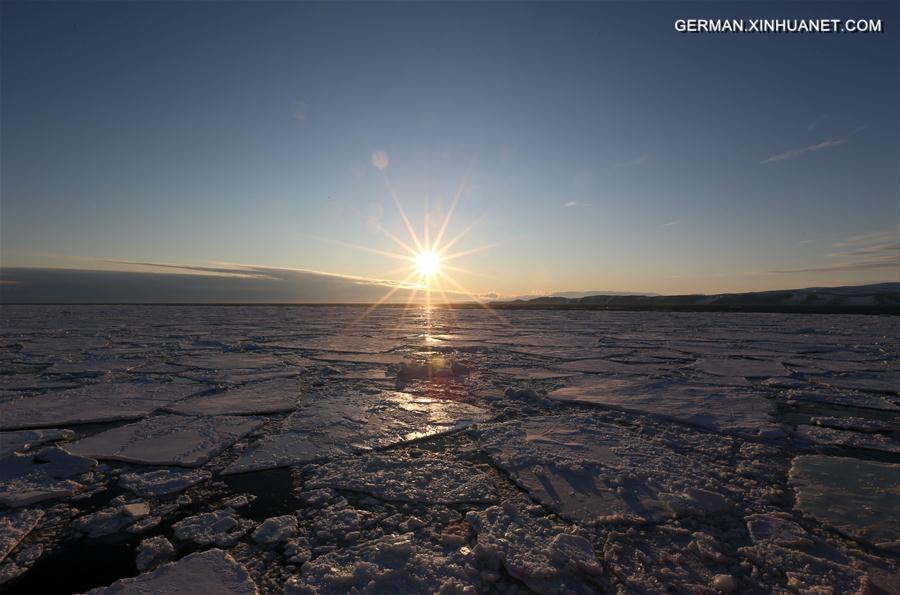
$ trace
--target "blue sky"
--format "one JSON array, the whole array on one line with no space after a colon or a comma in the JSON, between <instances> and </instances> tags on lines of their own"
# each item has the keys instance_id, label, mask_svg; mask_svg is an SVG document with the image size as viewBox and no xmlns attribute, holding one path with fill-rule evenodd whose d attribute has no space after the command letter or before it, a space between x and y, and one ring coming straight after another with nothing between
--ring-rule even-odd
<instances>
[{"instance_id":1,"label":"blue sky","mask_svg":"<svg viewBox=\"0 0 900 595\"><path fill-rule=\"evenodd\" d=\"M735 291L899 280L898 121L900 62L896 3L562 3L107 3L3 3L1 113L2 266L159 271L135 262L221 267L223 263L324 272L370 279L401 281L400 262L373 251L399 251L385 231L411 244L387 185L392 185L419 236L428 223L433 240L459 188L463 189L444 239L471 228L452 251L486 248L458 258L452 276L471 292L510 295L569 290L649 291L663 293ZM674 31L675 18L881 18L886 32L878 34L688 35ZM389 162L380 170L372 156L380 150Z\"/></svg>"}]
</instances>

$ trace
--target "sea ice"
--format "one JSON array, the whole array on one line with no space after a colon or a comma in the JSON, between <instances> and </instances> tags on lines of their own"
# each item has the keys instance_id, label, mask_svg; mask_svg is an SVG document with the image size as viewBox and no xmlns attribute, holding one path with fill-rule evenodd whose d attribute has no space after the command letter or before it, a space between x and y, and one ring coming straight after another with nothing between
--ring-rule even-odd
<instances>
[{"instance_id":1,"label":"sea ice","mask_svg":"<svg viewBox=\"0 0 900 595\"><path fill-rule=\"evenodd\" d=\"M300 575L290 579L285 586L284 595L320 595L354 593L393 595L400 593L432 593L468 595L476 593L480 575L474 566L472 553L457 547L448 547L415 537L410 533L401 535L389 535L357 546L337 550L304 563Z\"/></svg>"},{"instance_id":2,"label":"sea ice","mask_svg":"<svg viewBox=\"0 0 900 595\"><path fill-rule=\"evenodd\" d=\"M383 500L435 503L490 502L496 500L496 493L488 477L472 465L436 458L424 457L405 459L394 456L370 455L329 463L318 467L305 484L305 488L334 488L368 493Z\"/></svg>"},{"instance_id":3,"label":"sea ice","mask_svg":"<svg viewBox=\"0 0 900 595\"><path fill-rule=\"evenodd\" d=\"M171 494L185 490L191 486L212 478L212 473L202 470L168 469L124 474L120 476L118 482L120 486L141 497L156 496Z\"/></svg>"},{"instance_id":4,"label":"sea ice","mask_svg":"<svg viewBox=\"0 0 900 595\"><path fill-rule=\"evenodd\" d=\"M790 472L789 480L797 495L797 508L805 514L841 532L865 541L878 547L900 551L900 464L884 463L851 458L814 455L801 455L794 459Z\"/></svg>"},{"instance_id":5,"label":"sea ice","mask_svg":"<svg viewBox=\"0 0 900 595\"><path fill-rule=\"evenodd\" d=\"M1 563L34 528L44 515L44 511L39 509L24 509L13 511L0 516L0 561Z\"/></svg>"},{"instance_id":6,"label":"sea ice","mask_svg":"<svg viewBox=\"0 0 900 595\"><path fill-rule=\"evenodd\" d=\"M488 412L478 407L453 401L436 399L391 391L380 391L375 394L356 391L307 396L302 406L282 422L280 432L266 437L246 451L223 472L227 474L298 464L381 448L437 434L455 431L488 418Z\"/></svg>"},{"instance_id":7,"label":"sea ice","mask_svg":"<svg viewBox=\"0 0 900 595\"><path fill-rule=\"evenodd\" d=\"M285 542L296 536L298 529L298 523L296 515L284 515L266 519L255 529L251 536L254 542L265 544L273 544Z\"/></svg>"},{"instance_id":8,"label":"sea ice","mask_svg":"<svg viewBox=\"0 0 900 595\"><path fill-rule=\"evenodd\" d=\"M849 557L846 553L807 531L797 524L785 513L752 514L745 519L753 545L739 548L738 552L752 562L763 576L772 575L784 582L790 592L811 593L844 593L858 595L870 593L870 584L865 573L859 570L860 564Z\"/></svg>"},{"instance_id":9,"label":"sea ice","mask_svg":"<svg viewBox=\"0 0 900 595\"><path fill-rule=\"evenodd\" d=\"M39 502L67 497L82 489L82 485L68 478L83 474L98 463L94 459L73 455L57 446L45 449L36 455L21 455L15 453L0 460L0 504L12 507L23 506Z\"/></svg>"},{"instance_id":10,"label":"sea ice","mask_svg":"<svg viewBox=\"0 0 900 595\"><path fill-rule=\"evenodd\" d=\"M295 378L283 378L243 386L215 394L201 395L183 400L165 408L171 412L192 415L238 415L274 413L292 411L297 407L300 396L299 380Z\"/></svg>"},{"instance_id":11,"label":"sea ice","mask_svg":"<svg viewBox=\"0 0 900 595\"><path fill-rule=\"evenodd\" d=\"M508 501L501 506L493 506L483 511L471 511L466 516L466 520L477 533L478 538L474 553L479 560L496 570L499 563L514 577L523 582L533 591L546 595L588 593L597 592L602 569L588 540L583 537L567 532L547 518L528 513L520 503Z\"/></svg>"},{"instance_id":12,"label":"sea ice","mask_svg":"<svg viewBox=\"0 0 900 595\"><path fill-rule=\"evenodd\" d=\"M622 410L649 414L724 433L755 436L762 430L784 435L775 424L774 416L775 408L773 403L760 395L747 390L678 383L673 381L655 381L651 379L628 379L588 376L569 386L548 393L548 398L555 400L600 405Z\"/></svg>"},{"instance_id":13,"label":"sea ice","mask_svg":"<svg viewBox=\"0 0 900 595\"><path fill-rule=\"evenodd\" d=\"M22 397L0 402L0 429L18 429L136 419L147 415L164 405L183 398L197 391L197 386L173 383L130 383L99 383L55 393Z\"/></svg>"},{"instance_id":14,"label":"sea ice","mask_svg":"<svg viewBox=\"0 0 900 595\"><path fill-rule=\"evenodd\" d=\"M253 523L238 517L233 509L225 508L212 512L202 513L185 519L173 525L174 534L177 539L184 541L191 541L200 545L215 545L221 547L232 546L249 531Z\"/></svg>"},{"instance_id":15,"label":"sea ice","mask_svg":"<svg viewBox=\"0 0 900 595\"><path fill-rule=\"evenodd\" d=\"M801 439L823 445L831 445L866 449L894 453L900 453L900 443L882 434L865 433L831 428L814 425L798 425L795 436Z\"/></svg>"},{"instance_id":16,"label":"sea ice","mask_svg":"<svg viewBox=\"0 0 900 595\"><path fill-rule=\"evenodd\" d=\"M106 587L91 590L85 595L146 595L150 594L183 595L211 594L222 595L257 595L258 591L245 568L234 560L231 555L220 549L213 549L206 551L192 554L176 562L166 564L151 572L145 573L133 578L122 579Z\"/></svg>"},{"instance_id":17,"label":"sea ice","mask_svg":"<svg viewBox=\"0 0 900 595\"><path fill-rule=\"evenodd\" d=\"M135 566L141 572L145 572L151 570L164 563L174 558L176 552L174 546L162 535L143 540L136 551L135 558Z\"/></svg>"},{"instance_id":18,"label":"sea ice","mask_svg":"<svg viewBox=\"0 0 900 595\"><path fill-rule=\"evenodd\" d=\"M45 429L41 430L26 430L6 432L0 432L0 458L4 457L15 452L23 452L47 443L66 440L70 440L75 434L72 430L56 429Z\"/></svg>"},{"instance_id":19,"label":"sea ice","mask_svg":"<svg viewBox=\"0 0 900 595\"><path fill-rule=\"evenodd\" d=\"M150 511L149 504L142 502L134 502L105 509L77 518L72 522L72 527L91 538L103 537L119 533L149 515Z\"/></svg>"},{"instance_id":20,"label":"sea ice","mask_svg":"<svg viewBox=\"0 0 900 595\"><path fill-rule=\"evenodd\" d=\"M153 465L175 465L189 467L199 466L263 423L261 419L229 416L192 417L177 415L158 415L138 422L108 430L72 443L69 449L74 453L101 459Z\"/></svg>"},{"instance_id":21,"label":"sea ice","mask_svg":"<svg viewBox=\"0 0 900 595\"><path fill-rule=\"evenodd\" d=\"M603 418L587 414L538 417L479 427L476 431L482 446L496 464L507 472L538 501L569 520L588 523L629 519L658 521L685 514L705 515L718 513L730 506L727 496L721 493L721 470L711 468L701 461L677 452L662 442L618 426L605 423Z\"/></svg>"},{"instance_id":22,"label":"sea ice","mask_svg":"<svg viewBox=\"0 0 900 595\"><path fill-rule=\"evenodd\" d=\"M717 376L746 378L753 377L780 377L789 375L787 369L779 362L742 358L705 358L697 361L692 367L702 372Z\"/></svg>"}]
</instances>

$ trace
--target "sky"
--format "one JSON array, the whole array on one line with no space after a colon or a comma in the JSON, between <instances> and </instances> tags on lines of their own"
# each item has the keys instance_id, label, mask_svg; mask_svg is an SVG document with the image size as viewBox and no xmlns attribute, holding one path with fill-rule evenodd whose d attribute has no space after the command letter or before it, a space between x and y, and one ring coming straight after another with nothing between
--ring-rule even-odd
<instances>
[{"instance_id":1,"label":"sky","mask_svg":"<svg viewBox=\"0 0 900 595\"><path fill-rule=\"evenodd\" d=\"M427 285L446 289L449 296L516 296L568 291L712 293L900 281L900 41L897 3L475 2L125 2L2 2L0 76L0 296L44 278L42 288L62 300L77 299L89 284L130 283L135 296L150 295L164 284L192 288L191 299L281 301L366 301L394 287L397 300L422 284L396 255L437 240L452 258ZM675 31L674 21L689 18L881 18L885 32L862 34L688 34Z\"/></svg>"}]
</instances>

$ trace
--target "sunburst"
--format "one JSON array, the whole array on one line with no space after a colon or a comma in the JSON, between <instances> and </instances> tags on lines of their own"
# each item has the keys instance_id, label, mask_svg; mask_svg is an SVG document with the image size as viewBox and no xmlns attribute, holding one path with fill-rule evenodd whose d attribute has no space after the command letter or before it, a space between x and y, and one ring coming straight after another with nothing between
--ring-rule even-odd
<instances>
[{"instance_id":1,"label":"sunburst","mask_svg":"<svg viewBox=\"0 0 900 595\"><path fill-rule=\"evenodd\" d=\"M377 253L401 265L389 271L385 275L405 275L402 280L394 281L392 286L381 299L366 310L366 314L388 302L399 291L409 291L406 306L423 302L429 311L436 300L445 303L468 301L476 303L482 307L493 312L490 307L480 296L466 288L454 273L464 275L478 275L473 271L456 266L455 260L488 249L494 245L483 245L472 248L452 251L481 221L475 220L456 235L447 239L452 220L460 200L467 188L468 175L464 176L435 234L431 237L432 228L429 224L427 203L421 233L417 232L387 174L386 167L379 167L387 190L395 206L406 233L399 236L380 225L379 230L396 245L398 251L386 251L363 246L353 247L369 252Z\"/></svg>"}]
</instances>

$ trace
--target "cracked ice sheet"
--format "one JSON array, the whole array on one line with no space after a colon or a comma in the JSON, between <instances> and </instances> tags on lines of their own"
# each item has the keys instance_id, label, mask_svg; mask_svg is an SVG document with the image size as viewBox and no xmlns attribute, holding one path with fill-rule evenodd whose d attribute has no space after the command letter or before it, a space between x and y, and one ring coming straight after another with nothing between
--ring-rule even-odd
<instances>
[{"instance_id":1,"label":"cracked ice sheet","mask_svg":"<svg viewBox=\"0 0 900 595\"><path fill-rule=\"evenodd\" d=\"M480 574L476 567L473 554L466 548L443 546L408 534L390 535L357 546L340 549L324 555L303 564L300 575L289 579L284 590L284 595L306 595L358 593L393 595L400 593L474 593L480 582Z\"/></svg>"},{"instance_id":2,"label":"cracked ice sheet","mask_svg":"<svg viewBox=\"0 0 900 595\"><path fill-rule=\"evenodd\" d=\"M375 394L353 392L337 394L321 394L308 396L301 407L282 422L281 432L264 438L245 452L223 472L229 474L298 464L391 446L425 437L454 431L488 419L489 413L485 410L468 404L413 395L401 392L385 391Z\"/></svg>"},{"instance_id":3,"label":"cracked ice sheet","mask_svg":"<svg viewBox=\"0 0 900 595\"><path fill-rule=\"evenodd\" d=\"M262 419L229 416L191 417L178 415L160 415L127 425L111 429L69 444L69 450L73 453L100 459L112 460L151 465L175 465L187 467L198 467L230 446L239 439L263 423Z\"/></svg>"},{"instance_id":4,"label":"cracked ice sheet","mask_svg":"<svg viewBox=\"0 0 900 595\"><path fill-rule=\"evenodd\" d=\"M751 377L780 377L789 375L788 370L779 362L741 358L706 358L697 361L692 367L702 372L717 376L746 378ZM741 353L739 348L734 351Z\"/></svg>"},{"instance_id":5,"label":"cracked ice sheet","mask_svg":"<svg viewBox=\"0 0 900 595\"><path fill-rule=\"evenodd\" d=\"M589 541L583 537L571 534L571 527L561 526L545 516L536 514L521 502L508 501L501 506L493 506L483 511L470 511L466 516L466 520L478 534L477 543L474 551L479 560L495 568L500 562L512 576L523 582L533 591L546 595L562 593L572 594L597 592L601 582L602 568Z\"/></svg>"},{"instance_id":6,"label":"cracked ice sheet","mask_svg":"<svg viewBox=\"0 0 900 595\"><path fill-rule=\"evenodd\" d=\"M900 443L882 434L871 434L812 425L799 425L795 434L798 438L822 445L831 445L874 450L892 453L900 453Z\"/></svg>"},{"instance_id":7,"label":"cracked ice sheet","mask_svg":"<svg viewBox=\"0 0 900 595\"><path fill-rule=\"evenodd\" d=\"M663 520L684 514L715 514L731 507L726 495L720 492L726 470L715 468L700 459L681 454L657 440L619 426L607 424L601 415L577 414L546 417L538 417L479 427L476 431L482 446L497 466L503 469L536 500L567 519L587 523L627 520Z\"/></svg>"},{"instance_id":8,"label":"cracked ice sheet","mask_svg":"<svg viewBox=\"0 0 900 595\"><path fill-rule=\"evenodd\" d=\"M750 436L764 434L768 437L785 436L784 432L774 421L775 406L770 400L752 392L735 388L685 384L669 381L654 381L650 379L621 379L601 377L584 377L571 386L550 392L547 397L554 400L599 405L626 411L649 414L719 432Z\"/></svg>"},{"instance_id":9,"label":"cracked ice sheet","mask_svg":"<svg viewBox=\"0 0 900 595\"><path fill-rule=\"evenodd\" d=\"M202 389L202 386L171 383L130 383L99 383L55 393L16 398L0 402L0 429L17 429L126 420L142 418L164 405L181 399Z\"/></svg>"},{"instance_id":10,"label":"cracked ice sheet","mask_svg":"<svg viewBox=\"0 0 900 595\"><path fill-rule=\"evenodd\" d=\"M0 516L0 562L6 559L9 554L34 528L44 515L44 510L34 510L24 509Z\"/></svg>"},{"instance_id":11,"label":"cracked ice sheet","mask_svg":"<svg viewBox=\"0 0 900 595\"><path fill-rule=\"evenodd\" d=\"M164 593L168 595L193 595L199 593L229 595L256 595L258 591L245 568L234 560L231 555L220 549L213 549L206 551L192 554L176 562L165 564L156 570L131 578L121 579L108 586L91 590L85 595L139 595L153 593Z\"/></svg>"},{"instance_id":12,"label":"cracked ice sheet","mask_svg":"<svg viewBox=\"0 0 900 595\"><path fill-rule=\"evenodd\" d=\"M845 552L808 531L793 521L788 514L776 512L746 516L745 521L753 545L739 548L738 552L754 564L763 574L770 573L783 578L790 592L811 593L843 593L864 595L872 592L869 578L860 569L860 564L848 556ZM769 591L777 590L770 587Z\"/></svg>"},{"instance_id":13,"label":"cracked ice sheet","mask_svg":"<svg viewBox=\"0 0 900 595\"><path fill-rule=\"evenodd\" d=\"M212 474L204 470L162 469L163 470L124 474L120 476L118 482L121 487L141 497L165 495L182 491L196 484L210 479Z\"/></svg>"},{"instance_id":14,"label":"cracked ice sheet","mask_svg":"<svg viewBox=\"0 0 900 595\"><path fill-rule=\"evenodd\" d=\"M16 452L22 452L50 442L69 440L75 435L74 431L62 429L48 429L46 430L27 430L7 432L0 432L0 457L4 457Z\"/></svg>"},{"instance_id":15,"label":"cracked ice sheet","mask_svg":"<svg viewBox=\"0 0 900 595\"><path fill-rule=\"evenodd\" d=\"M434 503L491 502L496 500L496 493L489 477L472 465L449 460L425 457L406 459L398 459L394 456L371 455L322 465L317 468L310 479L305 482L305 489L328 487L369 493L383 500Z\"/></svg>"},{"instance_id":16,"label":"cracked ice sheet","mask_svg":"<svg viewBox=\"0 0 900 595\"><path fill-rule=\"evenodd\" d=\"M789 482L797 494L797 508L805 514L843 533L865 541L881 548L900 551L900 464L894 464L860 460L851 458L816 455L802 455L794 459L789 476Z\"/></svg>"},{"instance_id":17,"label":"cracked ice sheet","mask_svg":"<svg viewBox=\"0 0 900 595\"><path fill-rule=\"evenodd\" d=\"M165 408L171 412L192 415L221 415L225 414L240 415L274 413L292 411L297 407L300 396L300 387L298 378L287 378L258 383L237 388L214 394L192 397Z\"/></svg>"}]
</instances>

